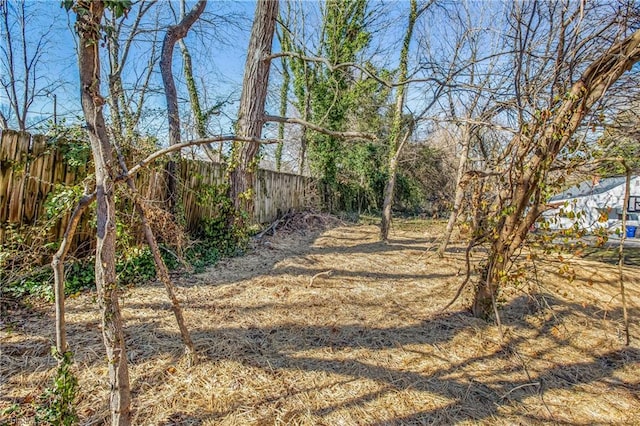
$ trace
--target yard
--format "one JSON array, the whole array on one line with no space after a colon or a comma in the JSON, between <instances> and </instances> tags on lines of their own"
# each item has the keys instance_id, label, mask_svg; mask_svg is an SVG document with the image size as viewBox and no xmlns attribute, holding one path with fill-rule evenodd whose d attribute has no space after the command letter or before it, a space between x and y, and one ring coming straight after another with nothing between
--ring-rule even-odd
<instances>
[{"instance_id":1,"label":"yard","mask_svg":"<svg viewBox=\"0 0 640 426\"><path fill-rule=\"evenodd\" d=\"M632 340L630 348L623 345L622 314L615 266L577 257L567 261L576 278L571 282L555 257L534 264L539 281L509 288L500 301L502 328L472 317L462 308L470 301L468 292L446 312L439 312L453 296L465 274L463 243L453 244L443 260L435 256L435 239L442 233L442 224L416 221L397 222L389 244L378 243L376 225L339 223L321 230L309 215L304 226L266 238L245 256L226 260L203 274L182 276L178 282L186 318L200 355L200 363L190 367L183 361L181 339L162 286L156 283L128 289L122 298L130 363L135 425L260 425L517 424L640 424L640 324L640 293L638 268L626 269ZM54 338L52 305L41 305L32 310L11 311L2 331L2 381L0 385L0 422L29 424L38 395L48 384L56 364L49 354ZM81 388L78 406L82 424L102 424L108 422L108 377L94 294L87 293L68 300L69 342L74 353Z\"/></svg>"}]
</instances>

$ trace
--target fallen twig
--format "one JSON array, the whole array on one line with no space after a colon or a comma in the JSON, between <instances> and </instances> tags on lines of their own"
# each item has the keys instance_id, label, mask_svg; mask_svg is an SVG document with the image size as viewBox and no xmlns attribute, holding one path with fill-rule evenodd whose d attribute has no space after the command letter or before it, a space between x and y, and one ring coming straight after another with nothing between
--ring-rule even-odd
<instances>
[{"instance_id":1,"label":"fallen twig","mask_svg":"<svg viewBox=\"0 0 640 426\"><path fill-rule=\"evenodd\" d=\"M321 276L326 276L327 278L331 276L333 274L333 270L330 270L322 272L316 274L312 277L311 278L308 287L312 287L315 279Z\"/></svg>"}]
</instances>

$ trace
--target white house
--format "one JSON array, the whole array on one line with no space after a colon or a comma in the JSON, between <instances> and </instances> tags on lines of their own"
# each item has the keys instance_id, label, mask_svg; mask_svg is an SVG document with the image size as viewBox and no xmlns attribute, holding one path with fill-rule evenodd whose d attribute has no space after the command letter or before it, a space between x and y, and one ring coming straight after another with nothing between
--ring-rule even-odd
<instances>
[{"instance_id":1,"label":"white house","mask_svg":"<svg viewBox=\"0 0 640 426\"><path fill-rule=\"evenodd\" d=\"M626 176L590 180L583 182L551 198L548 203L554 208L545 211L542 216L548 221L550 229L566 229L574 227L576 223L579 228L591 231L600 228L606 228L612 232L620 229L624 202ZM638 215L640 211L640 176L632 176L630 183L630 199L627 205L627 216L628 226L638 226Z\"/></svg>"}]
</instances>

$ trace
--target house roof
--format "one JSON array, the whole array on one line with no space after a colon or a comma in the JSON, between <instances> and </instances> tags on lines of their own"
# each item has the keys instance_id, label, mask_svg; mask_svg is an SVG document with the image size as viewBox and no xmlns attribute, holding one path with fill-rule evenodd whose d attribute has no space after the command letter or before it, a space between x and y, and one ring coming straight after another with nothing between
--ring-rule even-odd
<instances>
[{"instance_id":1,"label":"house roof","mask_svg":"<svg viewBox=\"0 0 640 426\"><path fill-rule=\"evenodd\" d=\"M600 179L597 183L591 180L582 182L578 185L574 186L555 196L551 197L549 201L556 201L601 194L621 185L625 184L626 178L625 176L621 176L617 177L613 177Z\"/></svg>"}]
</instances>

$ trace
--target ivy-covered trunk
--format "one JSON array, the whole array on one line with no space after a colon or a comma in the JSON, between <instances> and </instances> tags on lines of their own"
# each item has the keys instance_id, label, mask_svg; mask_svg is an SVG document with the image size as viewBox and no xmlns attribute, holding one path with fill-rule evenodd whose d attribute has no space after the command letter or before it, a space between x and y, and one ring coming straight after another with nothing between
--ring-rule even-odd
<instances>
[{"instance_id":1,"label":"ivy-covered trunk","mask_svg":"<svg viewBox=\"0 0 640 426\"><path fill-rule=\"evenodd\" d=\"M400 54L399 71L399 75L398 79L401 84L397 90L395 107L390 135L389 147L388 178L384 191L383 206L381 224L381 240L387 241L391 223L392 210L396 181L398 162L404 143L401 138L403 115L406 87L401 83L407 80L408 70L408 57L409 49L415 23L418 17L417 0L411 0L408 26L404 37L403 44Z\"/></svg>"},{"instance_id":2,"label":"ivy-covered trunk","mask_svg":"<svg viewBox=\"0 0 640 426\"><path fill-rule=\"evenodd\" d=\"M112 425L129 425L131 418L130 407L131 395L122 321L118 298L119 294L117 286L115 266L116 230L115 226L114 175L116 169L113 159L112 147L107 133L102 110L105 101L100 94L100 58L99 51L101 36L101 25L105 4L101 1L81 0L74 6L77 16L76 27L79 37L79 64L82 106L88 131L95 168L96 192L96 234L95 279L101 315L103 338L106 351L111 389L110 402Z\"/></svg>"}]
</instances>

